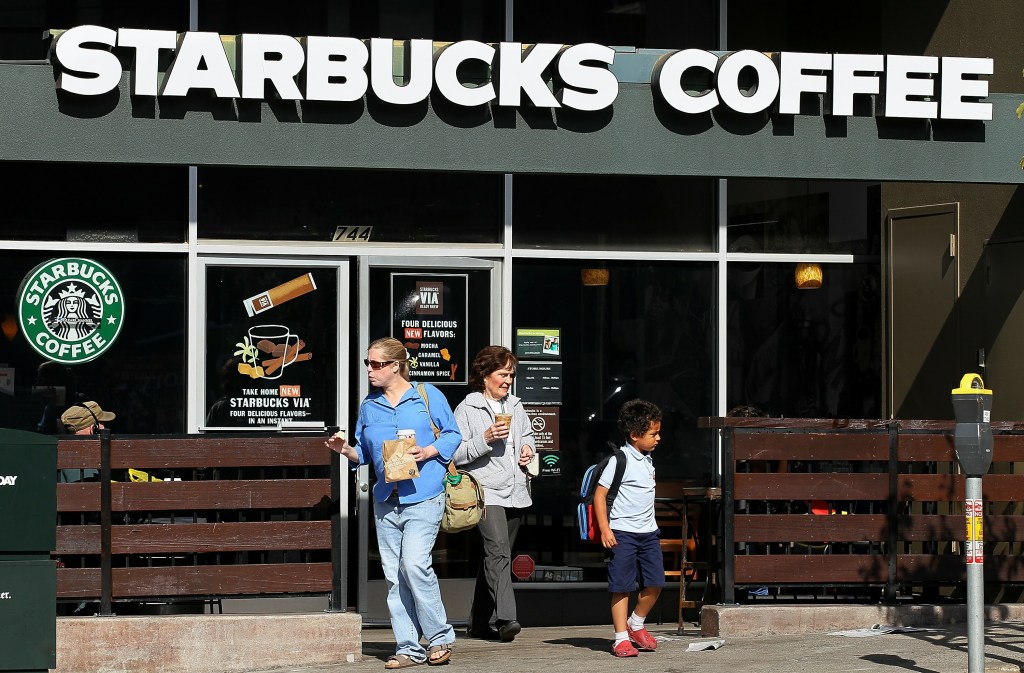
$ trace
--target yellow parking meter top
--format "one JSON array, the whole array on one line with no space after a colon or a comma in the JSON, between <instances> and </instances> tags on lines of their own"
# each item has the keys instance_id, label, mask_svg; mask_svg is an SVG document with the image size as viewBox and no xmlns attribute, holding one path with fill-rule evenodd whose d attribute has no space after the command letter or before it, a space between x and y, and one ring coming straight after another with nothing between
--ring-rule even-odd
<instances>
[{"instance_id":1,"label":"yellow parking meter top","mask_svg":"<svg viewBox=\"0 0 1024 673\"><path fill-rule=\"evenodd\" d=\"M984 388L984 384L980 375L973 373L967 373L961 378L960 387L952 390L951 394L976 394L991 395L993 391Z\"/></svg>"}]
</instances>

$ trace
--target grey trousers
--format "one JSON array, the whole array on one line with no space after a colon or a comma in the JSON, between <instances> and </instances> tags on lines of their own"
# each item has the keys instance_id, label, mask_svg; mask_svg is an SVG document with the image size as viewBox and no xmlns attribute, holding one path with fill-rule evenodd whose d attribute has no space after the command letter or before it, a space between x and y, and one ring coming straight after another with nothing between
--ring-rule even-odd
<instances>
[{"instance_id":1,"label":"grey trousers","mask_svg":"<svg viewBox=\"0 0 1024 673\"><path fill-rule=\"evenodd\" d=\"M487 504L485 517L476 527L482 537L484 556L477 578L469 618L470 629L476 632L483 633L489 628L492 616L498 621L515 620L517 614L511 574L511 552L521 521L523 510Z\"/></svg>"}]
</instances>

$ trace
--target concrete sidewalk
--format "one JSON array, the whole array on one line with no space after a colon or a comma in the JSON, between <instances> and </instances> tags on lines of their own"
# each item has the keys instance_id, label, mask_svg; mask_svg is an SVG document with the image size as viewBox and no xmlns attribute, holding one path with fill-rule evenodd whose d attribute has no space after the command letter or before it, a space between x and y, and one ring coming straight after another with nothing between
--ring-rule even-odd
<instances>
[{"instance_id":1,"label":"concrete sidewalk","mask_svg":"<svg viewBox=\"0 0 1024 673\"><path fill-rule=\"evenodd\" d=\"M922 673L965 673L967 669L966 624L938 626L915 632L855 638L824 634L724 637L724 645L714 651L687 651L688 645L716 639L701 636L696 627L677 636L675 624L649 625L650 632L661 641L657 652L641 654L639 658L617 659L610 654L611 628L603 626L526 628L513 643L497 643L465 638L463 629L457 629L457 643L450 663L441 672L470 671L484 673L597 673L630 670L646 673L692 671L703 673L840 673L856 671L904 671ZM1019 671L1024 658L1024 622L986 623L986 673ZM363 658L354 663L310 668L277 669L282 673L357 673L382 670L385 659L395 651L391 631L386 628L363 629ZM849 629L872 626L850 624Z\"/></svg>"}]
</instances>

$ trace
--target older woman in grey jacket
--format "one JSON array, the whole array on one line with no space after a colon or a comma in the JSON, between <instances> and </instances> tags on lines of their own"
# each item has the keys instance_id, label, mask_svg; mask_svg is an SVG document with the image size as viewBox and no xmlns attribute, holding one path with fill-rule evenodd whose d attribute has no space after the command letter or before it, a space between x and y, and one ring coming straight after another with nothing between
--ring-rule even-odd
<instances>
[{"instance_id":1,"label":"older woman in grey jacket","mask_svg":"<svg viewBox=\"0 0 1024 673\"><path fill-rule=\"evenodd\" d=\"M481 484L485 495L486 515L477 527L483 539L484 558L477 578L469 619L468 636L510 642L520 631L510 573L511 551L525 508L531 506L529 465L534 456L531 425L521 401L509 392L515 376L516 358L506 347L492 345L484 348L476 356L471 366L468 382L473 390L455 410L455 417L462 434L462 441L454 456L455 463L472 474ZM493 614L495 620L494 627L490 622Z\"/></svg>"}]
</instances>

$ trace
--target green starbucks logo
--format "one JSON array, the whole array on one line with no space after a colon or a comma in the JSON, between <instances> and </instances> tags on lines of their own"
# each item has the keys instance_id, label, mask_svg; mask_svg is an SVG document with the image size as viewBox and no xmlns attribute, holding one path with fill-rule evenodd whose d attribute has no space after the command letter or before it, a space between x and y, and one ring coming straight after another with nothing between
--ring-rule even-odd
<instances>
[{"instance_id":1,"label":"green starbucks logo","mask_svg":"<svg viewBox=\"0 0 1024 673\"><path fill-rule=\"evenodd\" d=\"M110 347L120 332L124 314L124 299L120 286L109 270L93 260L73 258L52 259L38 266L26 276L19 291L19 316L20 328L34 350L44 357L66 364L79 364L95 359Z\"/></svg>"}]
</instances>

